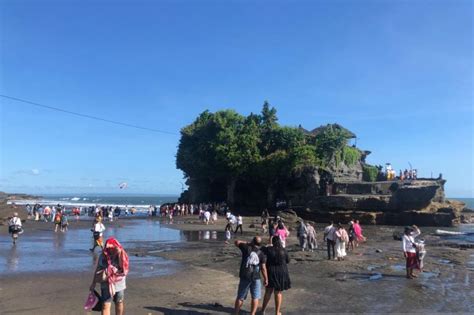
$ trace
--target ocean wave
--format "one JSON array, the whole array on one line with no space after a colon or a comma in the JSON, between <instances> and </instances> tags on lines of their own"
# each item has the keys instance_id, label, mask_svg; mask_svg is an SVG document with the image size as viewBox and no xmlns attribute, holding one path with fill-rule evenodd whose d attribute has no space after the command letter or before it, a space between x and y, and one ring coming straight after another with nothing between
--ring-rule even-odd
<instances>
[{"instance_id":1,"label":"ocean wave","mask_svg":"<svg viewBox=\"0 0 474 315\"><path fill-rule=\"evenodd\" d=\"M13 204L17 205L24 206L28 204L33 205L38 203L38 204L46 206L47 205L52 206L50 205L55 205L59 204L68 208L75 207L85 207L98 206L100 207L105 206L118 207L122 209L128 206L128 209L135 208L138 210L148 210L150 205L138 204L128 204L106 203L94 203L88 202L90 203L76 202L64 202L60 199L58 200L26 200L8 201L8 204ZM155 206L160 207L160 204Z\"/></svg>"}]
</instances>

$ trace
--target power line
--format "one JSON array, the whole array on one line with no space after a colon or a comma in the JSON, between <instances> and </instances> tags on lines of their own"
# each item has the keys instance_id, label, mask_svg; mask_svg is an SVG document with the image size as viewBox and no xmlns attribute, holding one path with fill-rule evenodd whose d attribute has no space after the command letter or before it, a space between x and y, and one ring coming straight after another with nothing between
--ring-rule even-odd
<instances>
[{"instance_id":1,"label":"power line","mask_svg":"<svg viewBox=\"0 0 474 315\"><path fill-rule=\"evenodd\" d=\"M161 130L150 128L140 126L122 122L112 120L81 113L71 111L63 109L34 102L6 95L0 94L0 97L28 104L42 108L53 110L64 113L81 117L105 122L122 126L138 129L159 133L167 134L172 135L177 135L177 133Z\"/></svg>"}]
</instances>

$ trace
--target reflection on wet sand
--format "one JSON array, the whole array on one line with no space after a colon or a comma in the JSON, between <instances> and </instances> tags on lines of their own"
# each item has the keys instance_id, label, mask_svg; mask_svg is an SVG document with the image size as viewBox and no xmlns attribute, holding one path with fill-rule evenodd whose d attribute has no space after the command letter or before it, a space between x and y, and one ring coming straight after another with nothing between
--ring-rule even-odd
<instances>
[{"instance_id":1,"label":"reflection on wet sand","mask_svg":"<svg viewBox=\"0 0 474 315\"><path fill-rule=\"evenodd\" d=\"M220 231L211 231L207 230L205 231L181 231L181 233L183 237L186 241L192 241L211 240L215 240L224 241L225 239L225 233Z\"/></svg>"},{"instance_id":2,"label":"reflection on wet sand","mask_svg":"<svg viewBox=\"0 0 474 315\"><path fill-rule=\"evenodd\" d=\"M98 249L92 254L89 250L92 240L92 233L88 227L72 229L64 233L42 228L37 233L23 234L16 246L12 246L10 237L6 235L0 235L0 253L5 259L0 261L0 273L65 271L73 269L79 271L89 271L96 265L99 253ZM160 247L187 239L187 237L176 230L164 227L157 221L143 220L135 220L108 227L104 234L104 238L113 236L120 240L125 247L133 248L137 246L149 246ZM131 273L158 274L165 274L173 271L172 265L177 263L158 257L136 257L131 257L132 266ZM218 234L209 232L202 236L198 239L216 239Z\"/></svg>"},{"instance_id":3,"label":"reflection on wet sand","mask_svg":"<svg viewBox=\"0 0 474 315\"><path fill-rule=\"evenodd\" d=\"M11 272L17 271L19 260L19 256L17 252L17 248L16 246L12 246L6 256L7 264L7 270Z\"/></svg>"}]
</instances>

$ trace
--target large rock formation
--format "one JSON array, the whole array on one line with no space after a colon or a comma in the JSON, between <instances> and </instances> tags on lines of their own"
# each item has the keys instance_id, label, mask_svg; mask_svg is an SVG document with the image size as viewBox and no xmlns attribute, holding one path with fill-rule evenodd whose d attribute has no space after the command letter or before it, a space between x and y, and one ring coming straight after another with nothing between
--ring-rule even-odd
<instances>
[{"instance_id":1,"label":"large rock formation","mask_svg":"<svg viewBox=\"0 0 474 315\"><path fill-rule=\"evenodd\" d=\"M365 224L382 224L399 225L416 224L422 226L450 226L460 223L460 217L465 205L460 202L445 200L444 191L445 180L439 179L423 179L418 180L371 182L334 182L330 190L323 195L319 194L308 195L303 193L297 198L290 199L290 204L301 217L312 220L321 221L333 220L339 222L347 222L352 219L358 219ZM320 183L312 183L307 187L320 186ZM311 178L318 180L317 175Z\"/></svg>"},{"instance_id":2,"label":"large rock formation","mask_svg":"<svg viewBox=\"0 0 474 315\"><path fill-rule=\"evenodd\" d=\"M259 213L265 207L275 210L277 204L284 204L286 208L296 210L296 215L306 219L320 221L334 220L347 223L350 219L358 219L366 224L385 224L406 225L410 224L444 226L450 226L459 223L464 204L445 201L444 187L445 179L384 180L395 177L387 166L388 177L381 172L382 166L377 167L366 164L365 160L370 151L361 150L354 145L349 144L349 139L356 139L356 135L338 124L331 124L310 130L299 127L305 136L306 144L314 147L318 156L318 161L293 168L289 171L285 172L284 176L272 173L273 181L266 176L264 181L253 173L258 173L258 167L248 174L239 178L233 183L232 198L229 198L228 182L225 177L209 178L205 176L199 179L188 178L189 189L183 193L180 200L186 202L228 201L230 206L242 213L252 214Z\"/></svg>"}]
</instances>

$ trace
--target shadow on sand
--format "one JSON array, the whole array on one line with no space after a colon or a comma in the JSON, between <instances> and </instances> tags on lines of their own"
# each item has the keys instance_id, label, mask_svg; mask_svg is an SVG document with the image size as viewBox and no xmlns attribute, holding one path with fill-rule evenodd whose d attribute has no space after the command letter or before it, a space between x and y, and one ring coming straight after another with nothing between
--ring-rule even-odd
<instances>
[{"instance_id":1,"label":"shadow on sand","mask_svg":"<svg viewBox=\"0 0 474 315\"><path fill-rule=\"evenodd\" d=\"M164 307L152 306L147 306L143 308L150 310L161 312L166 315L209 315L217 312L221 313L232 314L234 309L230 307L225 307L217 303L213 304L195 304L185 302L178 304L183 307L192 309L193 308L199 310L193 310L173 309ZM241 314L249 314L246 312L241 310Z\"/></svg>"}]
</instances>

